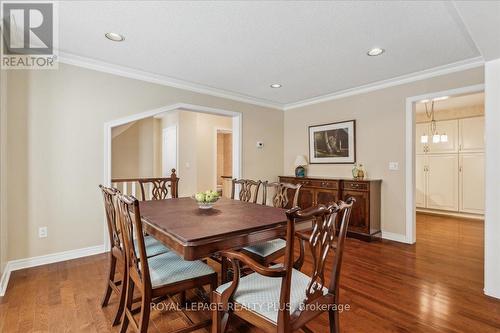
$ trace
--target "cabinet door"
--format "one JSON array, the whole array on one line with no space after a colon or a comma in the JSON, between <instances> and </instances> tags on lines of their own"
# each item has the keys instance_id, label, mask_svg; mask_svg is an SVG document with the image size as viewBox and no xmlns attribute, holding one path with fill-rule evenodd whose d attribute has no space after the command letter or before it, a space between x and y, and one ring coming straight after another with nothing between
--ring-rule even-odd
<instances>
[{"instance_id":1,"label":"cabinet door","mask_svg":"<svg viewBox=\"0 0 500 333\"><path fill-rule=\"evenodd\" d=\"M354 197L356 201L352 208L349 224L348 230L356 232L370 233L369 218L369 193L367 192L344 190L342 196L343 194L343 201L350 197Z\"/></svg>"},{"instance_id":2,"label":"cabinet door","mask_svg":"<svg viewBox=\"0 0 500 333\"><path fill-rule=\"evenodd\" d=\"M458 120L448 120L444 121L436 121L436 129L439 134L446 134L448 139L447 142L433 143L432 136L429 136L429 153L447 153L458 152Z\"/></svg>"},{"instance_id":3,"label":"cabinet door","mask_svg":"<svg viewBox=\"0 0 500 333\"><path fill-rule=\"evenodd\" d=\"M441 154L439 155L431 155L427 156L428 165L427 180L427 208L454 211L458 211L458 189L459 191L458 181L459 177L458 172L458 154Z\"/></svg>"},{"instance_id":4,"label":"cabinet door","mask_svg":"<svg viewBox=\"0 0 500 333\"><path fill-rule=\"evenodd\" d=\"M484 151L484 117L475 117L471 118L459 119L459 128L460 140L459 147L461 152L480 152Z\"/></svg>"},{"instance_id":5,"label":"cabinet door","mask_svg":"<svg viewBox=\"0 0 500 333\"><path fill-rule=\"evenodd\" d=\"M316 204L326 204L324 205L338 201L338 192L333 190L330 190L316 189Z\"/></svg>"},{"instance_id":6,"label":"cabinet door","mask_svg":"<svg viewBox=\"0 0 500 333\"><path fill-rule=\"evenodd\" d=\"M421 154L426 152L426 150L425 149L431 139L429 131L429 123L417 123L415 129L415 149L417 154ZM427 135L429 137L427 138L428 142L426 143L422 143L421 138L423 135Z\"/></svg>"},{"instance_id":7,"label":"cabinet door","mask_svg":"<svg viewBox=\"0 0 500 333\"><path fill-rule=\"evenodd\" d=\"M426 179L427 155L416 155L415 170L415 183L416 187L415 198L416 207L422 208L426 208Z\"/></svg>"},{"instance_id":8,"label":"cabinet door","mask_svg":"<svg viewBox=\"0 0 500 333\"><path fill-rule=\"evenodd\" d=\"M309 208L309 207L313 206L314 203L313 198L314 200L314 191L310 188L306 188L302 187L300 190L298 200L298 204L301 209Z\"/></svg>"},{"instance_id":9,"label":"cabinet door","mask_svg":"<svg viewBox=\"0 0 500 333\"><path fill-rule=\"evenodd\" d=\"M483 214L484 210L485 195L484 194L484 177L485 171L484 158L484 154L480 153L474 154L461 154L460 159L460 212Z\"/></svg>"}]
</instances>

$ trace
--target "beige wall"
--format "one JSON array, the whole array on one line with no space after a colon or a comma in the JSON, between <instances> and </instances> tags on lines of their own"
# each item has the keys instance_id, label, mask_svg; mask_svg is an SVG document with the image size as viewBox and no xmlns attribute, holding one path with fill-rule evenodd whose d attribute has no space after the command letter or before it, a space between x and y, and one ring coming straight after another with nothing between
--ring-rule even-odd
<instances>
[{"instance_id":1,"label":"beige wall","mask_svg":"<svg viewBox=\"0 0 500 333\"><path fill-rule=\"evenodd\" d=\"M162 128L174 125L178 127L178 161L179 193L180 196L190 196L196 192L214 188L216 174L215 165L216 153L215 149L216 141L216 128L222 128L231 129L232 125L232 118L188 111L182 110L171 112L163 116L162 121Z\"/></svg>"},{"instance_id":2,"label":"beige wall","mask_svg":"<svg viewBox=\"0 0 500 333\"><path fill-rule=\"evenodd\" d=\"M113 129L112 150L112 178L128 178L151 177L155 176L155 130L154 128L155 118L147 118L135 122L130 125L122 132L119 128ZM117 130L119 134L115 136Z\"/></svg>"},{"instance_id":3,"label":"beige wall","mask_svg":"<svg viewBox=\"0 0 500 333\"><path fill-rule=\"evenodd\" d=\"M0 70L0 276L2 276L7 260L7 230L6 207L6 200L4 199L6 194L6 132L7 134L6 111L7 85L7 72L3 70Z\"/></svg>"},{"instance_id":4,"label":"beige wall","mask_svg":"<svg viewBox=\"0 0 500 333\"><path fill-rule=\"evenodd\" d=\"M357 162L363 163L369 177L382 179L382 230L388 232L399 234L405 234L405 186L404 181L405 159L405 105L407 97L483 83L484 79L484 68L473 69L362 94L339 99L290 110L285 112L284 152L284 173L292 176L294 169L293 163L297 154L302 154L308 156L308 141L307 126L354 119L356 119L356 146ZM308 165L308 174L316 176L330 176L351 177L351 171L352 165L333 165ZM388 171L388 164L391 161L399 162L399 171Z\"/></svg>"},{"instance_id":5,"label":"beige wall","mask_svg":"<svg viewBox=\"0 0 500 333\"><path fill-rule=\"evenodd\" d=\"M9 75L7 113L7 181L8 259L12 260L103 244L104 214L98 184L103 183L104 167L104 123L130 115L177 103L187 103L242 112L242 136L243 176L251 178L276 178L282 171L282 166L276 160L283 161L283 111L276 110L112 75L60 63L59 70L11 71ZM37 238L38 226L48 226L48 238L42 239ZM255 141L266 141L266 148L258 151L255 146Z\"/></svg>"}]
</instances>

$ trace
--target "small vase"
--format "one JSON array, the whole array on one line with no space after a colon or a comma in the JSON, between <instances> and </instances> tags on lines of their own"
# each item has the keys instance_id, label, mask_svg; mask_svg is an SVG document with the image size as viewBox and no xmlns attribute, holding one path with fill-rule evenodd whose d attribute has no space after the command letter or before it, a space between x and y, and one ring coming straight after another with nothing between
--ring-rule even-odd
<instances>
[{"instance_id":1,"label":"small vase","mask_svg":"<svg viewBox=\"0 0 500 333\"><path fill-rule=\"evenodd\" d=\"M352 169L352 175L354 179L358 178L358 172L359 172L357 164L355 164Z\"/></svg>"},{"instance_id":2,"label":"small vase","mask_svg":"<svg viewBox=\"0 0 500 333\"><path fill-rule=\"evenodd\" d=\"M358 169L357 177L358 179L362 179L364 178L366 173L363 165L361 164L359 164Z\"/></svg>"}]
</instances>

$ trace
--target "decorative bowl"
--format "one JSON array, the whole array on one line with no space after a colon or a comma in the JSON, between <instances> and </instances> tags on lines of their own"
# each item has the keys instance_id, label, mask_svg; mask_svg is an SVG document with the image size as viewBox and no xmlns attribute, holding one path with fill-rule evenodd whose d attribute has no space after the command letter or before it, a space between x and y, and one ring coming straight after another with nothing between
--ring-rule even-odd
<instances>
[{"instance_id":1,"label":"decorative bowl","mask_svg":"<svg viewBox=\"0 0 500 333\"><path fill-rule=\"evenodd\" d=\"M194 194L192 197L193 201L194 199L198 205L199 208L202 209L212 209L215 203L218 201L219 197L212 197L211 200L207 201L208 200L198 200Z\"/></svg>"}]
</instances>

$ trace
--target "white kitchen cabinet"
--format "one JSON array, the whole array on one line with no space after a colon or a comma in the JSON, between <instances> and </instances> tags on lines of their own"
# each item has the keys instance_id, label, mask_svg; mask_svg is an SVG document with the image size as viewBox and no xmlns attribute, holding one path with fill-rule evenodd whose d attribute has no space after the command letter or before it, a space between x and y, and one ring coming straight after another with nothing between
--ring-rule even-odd
<instances>
[{"instance_id":1,"label":"white kitchen cabinet","mask_svg":"<svg viewBox=\"0 0 500 333\"><path fill-rule=\"evenodd\" d=\"M427 155L427 179L426 183L427 193L427 203L426 207L432 209L455 211L458 211L459 205L459 191L458 154L439 154L435 155Z\"/></svg>"},{"instance_id":2,"label":"white kitchen cabinet","mask_svg":"<svg viewBox=\"0 0 500 333\"><path fill-rule=\"evenodd\" d=\"M447 142L443 142L433 143L432 136L433 135L429 135L429 140L427 152L432 154L435 153L453 153L458 152L459 144L459 137L458 133L459 129L458 120L447 120L445 121L436 121L436 130L440 135L445 134L447 135Z\"/></svg>"},{"instance_id":3,"label":"white kitchen cabinet","mask_svg":"<svg viewBox=\"0 0 500 333\"><path fill-rule=\"evenodd\" d=\"M484 151L484 117L474 117L470 118L459 119L459 150L462 152L480 152Z\"/></svg>"},{"instance_id":4,"label":"white kitchen cabinet","mask_svg":"<svg viewBox=\"0 0 500 333\"><path fill-rule=\"evenodd\" d=\"M485 200L484 187L485 180L484 175L485 174L484 167L484 153L465 153L460 155L459 169L460 175L460 191L459 189L460 197L460 211L468 213L483 214L484 212L484 204Z\"/></svg>"},{"instance_id":5,"label":"white kitchen cabinet","mask_svg":"<svg viewBox=\"0 0 500 333\"><path fill-rule=\"evenodd\" d=\"M415 189L416 187L415 199L416 207L421 208L426 208L426 176L427 160L427 156L420 154L416 156L415 171Z\"/></svg>"},{"instance_id":6,"label":"white kitchen cabinet","mask_svg":"<svg viewBox=\"0 0 500 333\"><path fill-rule=\"evenodd\" d=\"M416 134L415 141L415 149L417 154L421 154L426 152L427 143L423 143L421 142L421 138L424 134L428 136L428 140L432 139L429 135L429 123L417 123L415 129L415 136Z\"/></svg>"}]
</instances>

